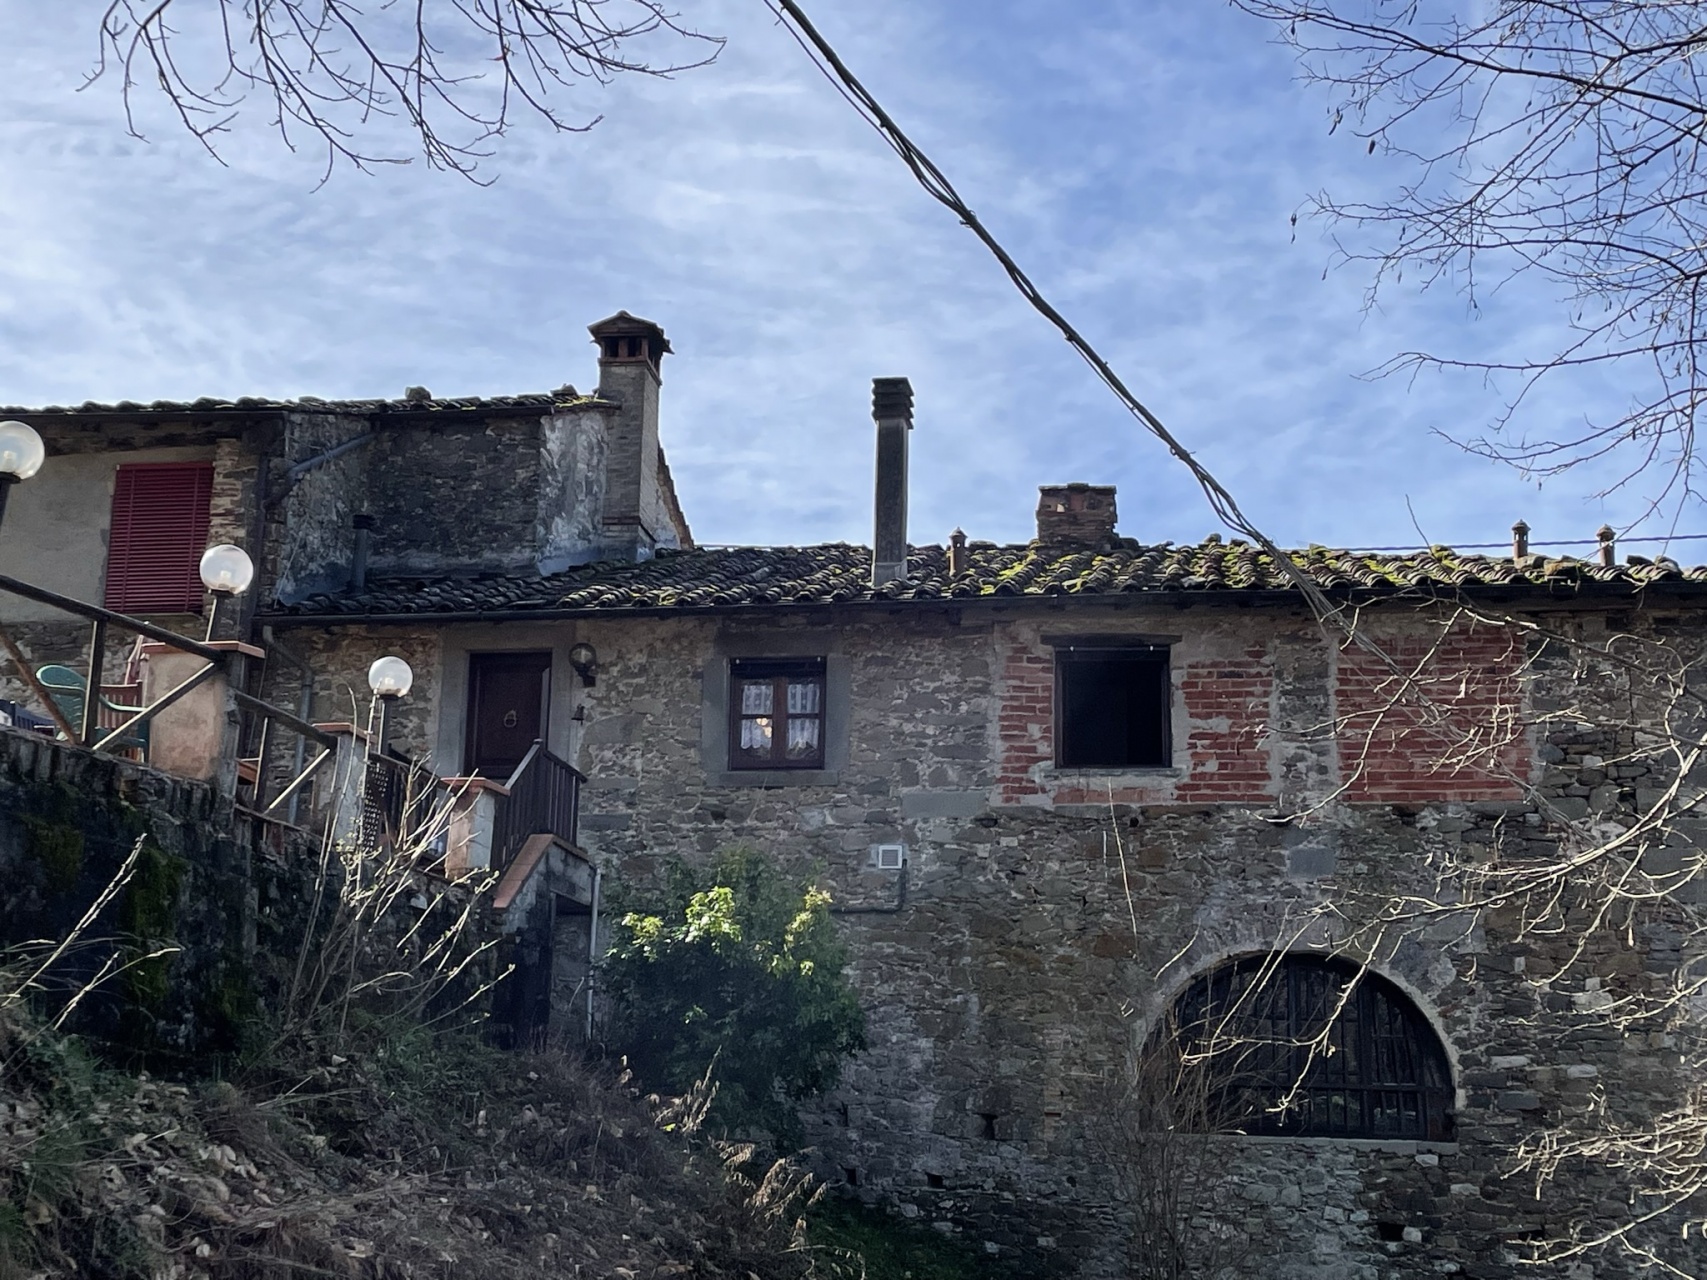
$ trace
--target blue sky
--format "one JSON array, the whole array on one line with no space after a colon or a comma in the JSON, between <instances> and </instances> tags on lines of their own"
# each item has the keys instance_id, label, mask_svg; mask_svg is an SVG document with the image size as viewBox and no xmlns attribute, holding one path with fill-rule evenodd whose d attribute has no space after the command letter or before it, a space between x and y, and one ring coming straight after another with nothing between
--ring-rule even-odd
<instances>
[{"instance_id":1,"label":"blue sky","mask_svg":"<svg viewBox=\"0 0 1707 1280\"><path fill-rule=\"evenodd\" d=\"M239 120L218 166L157 112L143 114L147 143L126 136L116 83L77 90L94 59L98 4L0 0L0 403L236 396L394 396L413 383L443 395L498 394L597 381L585 325L621 307L663 323L678 354L665 365L663 435L687 514L704 543L869 539L872 376L908 375L916 388L911 537L941 542L953 527L1004 542L1029 537L1038 484L1078 480L1119 485L1122 533L1148 541L1195 540L1216 527L1192 483L1019 298L969 235L917 188L896 159L830 90L757 0L682 0L686 18L729 41L715 65L668 80L625 79L564 97L566 112L605 118L583 135L518 127L484 169L489 188L417 164L319 182L320 160L278 146L258 108ZM1604 520L1624 527L1644 511L1642 489L1593 498L1613 476L1573 473L1542 485L1462 452L1436 433L1477 434L1502 402L1476 375L1367 380L1358 376L1408 347L1469 354L1516 350L1560 330L1564 309L1527 286L1501 292L1473 319L1451 291L1392 292L1366 313L1358 269L1335 270L1326 228L1289 219L1312 191L1377 191L1405 174L1345 132L1328 136L1328 108L1263 26L1219 3L1136 0L818 0L807 7L843 54L1047 291L1277 541L1370 545L1500 541L1521 515L1539 538L1588 538ZM1568 425L1615 401L1608 386L1559 383L1528 406L1530 428ZM1677 528L1707 528L1690 507Z\"/></svg>"}]
</instances>

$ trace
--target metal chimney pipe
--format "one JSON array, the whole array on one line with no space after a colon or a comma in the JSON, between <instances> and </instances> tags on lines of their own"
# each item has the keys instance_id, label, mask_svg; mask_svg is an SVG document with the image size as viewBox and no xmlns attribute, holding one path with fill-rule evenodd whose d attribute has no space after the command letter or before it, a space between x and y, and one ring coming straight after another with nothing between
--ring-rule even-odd
<instances>
[{"instance_id":1,"label":"metal chimney pipe","mask_svg":"<svg viewBox=\"0 0 1707 1280\"><path fill-rule=\"evenodd\" d=\"M375 523L373 515L358 512L352 519L354 531L350 583L350 591L357 592L365 591L370 548L371 531Z\"/></svg>"},{"instance_id":2,"label":"metal chimney pipe","mask_svg":"<svg viewBox=\"0 0 1707 1280\"><path fill-rule=\"evenodd\" d=\"M907 535L908 439L913 423L913 391L907 378L874 378L873 383L873 415L876 425L876 462L872 583L876 586L907 577Z\"/></svg>"}]
</instances>

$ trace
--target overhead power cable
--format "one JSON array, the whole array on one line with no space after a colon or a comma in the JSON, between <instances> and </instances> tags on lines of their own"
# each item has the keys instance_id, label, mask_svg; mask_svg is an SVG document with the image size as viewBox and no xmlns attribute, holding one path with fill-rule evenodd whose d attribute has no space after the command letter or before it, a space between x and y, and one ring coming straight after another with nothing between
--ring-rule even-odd
<instances>
[{"instance_id":1,"label":"overhead power cable","mask_svg":"<svg viewBox=\"0 0 1707 1280\"><path fill-rule=\"evenodd\" d=\"M892 148L929 195L952 212L988 248L1026 301L1050 322L1143 427L1166 446L1174 457L1191 472L1218 518L1266 550L1309 603L1314 613L1325 621L1337 617L1340 609L1319 589L1318 584L1243 513L1233 496L1136 395L1088 340L1054 306L960 196L942 170L915 145L821 35L796 0L764 0L768 6L843 97Z\"/></svg>"},{"instance_id":2,"label":"overhead power cable","mask_svg":"<svg viewBox=\"0 0 1707 1280\"><path fill-rule=\"evenodd\" d=\"M1229 491L1127 386L1110 364L1043 293L961 197L941 168L916 146L816 28L797 0L764 0L768 8L807 54L812 64L900 158L926 192L955 215L993 255L1027 303L1055 328L1144 429L1164 444L1173 456L1191 472L1218 518L1267 552L1325 622L1338 617L1340 608L1327 598L1312 578L1274 543L1241 509ZM1661 542L1707 539L1707 534L1624 538L1628 542ZM1599 539L1536 541L1534 546L1595 546ZM1507 543L1464 544L1461 550L1497 549ZM1372 551L1405 551L1429 549L1420 546L1361 548ZM1341 628L1366 647L1373 647L1342 621Z\"/></svg>"},{"instance_id":3,"label":"overhead power cable","mask_svg":"<svg viewBox=\"0 0 1707 1280\"><path fill-rule=\"evenodd\" d=\"M1228 490L1169 430L1155 414L1136 397L1110 365L1047 298L955 190L948 178L907 136L846 65L795 0L763 0L820 71L902 160L928 195L952 212L993 255L1026 301L1056 329L1145 430L1162 442L1176 459L1191 472L1219 519L1260 547L1298 591L1320 623L1375 659L1397 681L1402 697L1423 712L1431 728L1451 730L1450 714L1418 679L1416 671L1399 662L1359 626L1357 613L1335 605L1307 572L1246 517ZM1521 789L1546 812L1558 811L1530 780L1509 769L1500 770L1509 782Z\"/></svg>"}]
</instances>

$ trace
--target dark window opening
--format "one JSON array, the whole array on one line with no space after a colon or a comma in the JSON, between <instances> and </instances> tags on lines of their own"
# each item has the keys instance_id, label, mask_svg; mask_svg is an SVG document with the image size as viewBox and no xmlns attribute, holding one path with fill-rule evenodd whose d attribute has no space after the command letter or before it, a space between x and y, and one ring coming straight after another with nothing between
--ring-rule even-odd
<instances>
[{"instance_id":1,"label":"dark window opening","mask_svg":"<svg viewBox=\"0 0 1707 1280\"><path fill-rule=\"evenodd\" d=\"M731 769L818 769L824 766L825 732L825 659L819 658L775 660L741 659L731 663L729 715L729 763Z\"/></svg>"},{"instance_id":2,"label":"dark window opening","mask_svg":"<svg viewBox=\"0 0 1707 1280\"><path fill-rule=\"evenodd\" d=\"M846 1183L851 1186L860 1186L860 1177L858 1168L851 1166L844 1166L844 1172Z\"/></svg>"},{"instance_id":3,"label":"dark window opening","mask_svg":"<svg viewBox=\"0 0 1707 1280\"><path fill-rule=\"evenodd\" d=\"M982 1124L982 1136L984 1140L997 1140L997 1128L998 1114L984 1113L980 1117Z\"/></svg>"},{"instance_id":4,"label":"dark window opening","mask_svg":"<svg viewBox=\"0 0 1707 1280\"><path fill-rule=\"evenodd\" d=\"M1453 1093L1446 1051L1421 1013L1392 983L1349 962L1307 954L1242 958L1195 981L1174 1005L1171 1051L1186 1057L1181 1096L1189 1102L1189 1128L1271 1135L1450 1141L1453 1137Z\"/></svg>"},{"instance_id":5,"label":"dark window opening","mask_svg":"<svg viewBox=\"0 0 1707 1280\"><path fill-rule=\"evenodd\" d=\"M1384 1242L1399 1242L1403 1240L1403 1224L1394 1222L1380 1221L1376 1225L1378 1239Z\"/></svg>"},{"instance_id":6,"label":"dark window opening","mask_svg":"<svg viewBox=\"0 0 1707 1280\"><path fill-rule=\"evenodd\" d=\"M1057 650L1057 766L1067 768L1163 767L1171 764L1170 691L1167 649L1154 647L1124 649L1072 647Z\"/></svg>"},{"instance_id":7,"label":"dark window opening","mask_svg":"<svg viewBox=\"0 0 1707 1280\"><path fill-rule=\"evenodd\" d=\"M945 1189L945 1179L943 1175L935 1173L926 1173L927 1186L931 1189Z\"/></svg>"}]
</instances>

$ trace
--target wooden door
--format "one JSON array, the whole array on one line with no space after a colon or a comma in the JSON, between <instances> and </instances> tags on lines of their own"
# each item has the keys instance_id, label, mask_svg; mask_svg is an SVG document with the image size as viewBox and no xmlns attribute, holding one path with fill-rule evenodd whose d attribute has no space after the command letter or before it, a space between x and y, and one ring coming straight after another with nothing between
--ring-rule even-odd
<instances>
[{"instance_id":1,"label":"wooden door","mask_svg":"<svg viewBox=\"0 0 1707 1280\"><path fill-rule=\"evenodd\" d=\"M547 729L551 656L549 652L470 654L470 664L464 770L502 782L509 777L536 739L543 739Z\"/></svg>"}]
</instances>

